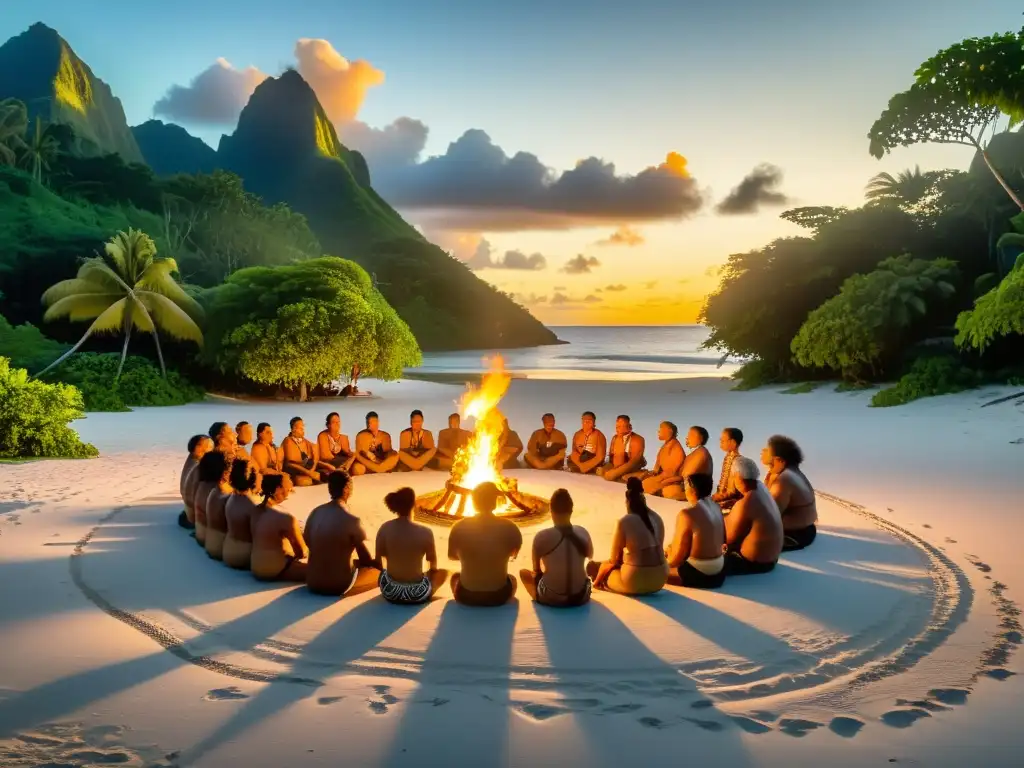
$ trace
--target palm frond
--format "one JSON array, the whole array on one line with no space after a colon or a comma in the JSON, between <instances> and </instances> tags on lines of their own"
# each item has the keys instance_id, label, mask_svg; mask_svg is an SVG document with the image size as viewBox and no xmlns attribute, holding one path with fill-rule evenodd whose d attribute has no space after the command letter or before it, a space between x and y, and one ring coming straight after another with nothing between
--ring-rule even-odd
<instances>
[{"instance_id":1,"label":"palm frond","mask_svg":"<svg viewBox=\"0 0 1024 768\"><path fill-rule=\"evenodd\" d=\"M92 281L74 278L56 283L45 291L41 298L43 304L49 306L60 300L69 296L74 296L82 294L124 295L124 291L112 291L109 286L102 285Z\"/></svg>"},{"instance_id":2,"label":"palm frond","mask_svg":"<svg viewBox=\"0 0 1024 768\"><path fill-rule=\"evenodd\" d=\"M67 295L52 303L45 313L43 319L48 322L65 317L71 321L78 321L89 320L97 317L107 310L111 305L124 298L123 294L110 294L83 293L72 295Z\"/></svg>"},{"instance_id":3,"label":"palm frond","mask_svg":"<svg viewBox=\"0 0 1024 768\"><path fill-rule=\"evenodd\" d=\"M131 309L131 319L132 325L137 331L148 333L154 333L156 329L153 318L147 310L141 301L133 301Z\"/></svg>"},{"instance_id":4,"label":"palm frond","mask_svg":"<svg viewBox=\"0 0 1024 768\"><path fill-rule=\"evenodd\" d=\"M124 298L112 304L94 320L88 331L89 334L104 333L119 333L123 331L124 327L124 318L127 307L127 298Z\"/></svg>"},{"instance_id":5,"label":"palm frond","mask_svg":"<svg viewBox=\"0 0 1024 768\"><path fill-rule=\"evenodd\" d=\"M191 296L186 292L173 276L177 269L176 261L171 258L162 258L152 262L135 285L136 290L144 290L163 295L170 299L191 316L198 321L203 319L204 313L202 306Z\"/></svg>"},{"instance_id":6,"label":"palm frond","mask_svg":"<svg viewBox=\"0 0 1024 768\"><path fill-rule=\"evenodd\" d=\"M102 286L111 291L120 291L126 294L131 291L130 285L112 268L101 257L93 257L85 260L79 269L77 277Z\"/></svg>"},{"instance_id":7,"label":"palm frond","mask_svg":"<svg viewBox=\"0 0 1024 768\"><path fill-rule=\"evenodd\" d=\"M204 342L201 329L188 313L169 298L160 294L148 291L140 291L136 293L140 303L149 313L157 327L168 334L173 338L193 341L200 345Z\"/></svg>"}]
</instances>

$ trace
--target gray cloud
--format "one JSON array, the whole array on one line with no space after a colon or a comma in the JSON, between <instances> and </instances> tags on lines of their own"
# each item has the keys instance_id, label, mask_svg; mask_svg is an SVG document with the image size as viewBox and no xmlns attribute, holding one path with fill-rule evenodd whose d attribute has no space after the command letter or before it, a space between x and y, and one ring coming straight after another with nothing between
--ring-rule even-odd
<instances>
[{"instance_id":1,"label":"gray cloud","mask_svg":"<svg viewBox=\"0 0 1024 768\"><path fill-rule=\"evenodd\" d=\"M553 306L565 307L575 305L597 303L602 302L603 299L593 294L589 294L581 298L574 298L560 292L555 292L552 296L549 303Z\"/></svg>"},{"instance_id":2,"label":"gray cloud","mask_svg":"<svg viewBox=\"0 0 1024 768\"><path fill-rule=\"evenodd\" d=\"M547 265L547 260L540 252L528 255L518 250L509 250L502 256L495 258L491 244L485 239L481 239L472 255L464 261L474 271L485 269L500 269L534 271L543 270Z\"/></svg>"},{"instance_id":3,"label":"gray cloud","mask_svg":"<svg viewBox=\"0 0 1024 768\"><path fill-rule=\"evenodd\" d=\"M600 266L601 262L595 257L588 257L582 254L579 254L568 261L560 271L573 275L590 273L593 268Z\"/></svg>"},{"instance_id":4,"label":"gray cloud","mask_svg":"<svg viewBox=\"0 0 1024 768\"><path fill-rule=\"evenodd\" d=\"M619 292L627 290L627 286L623 284L615 284L611 285L607 285L604 290L611 292Z\"/></svg>"},{"instance_id":5,"label":"gray cloud","mask_svg":"<svg viewBox=\"0 0 1024 768\"><path fill-rule=\"evenodd\" d=\"M225 59L220 58L198 75L186 86L172 85L164 96L153 107L154 115L190 124L213 126L231 126L235 124L242 110L256 87L268 76L251 66L243 70L237 69Z\"/></svg>"},{"instance_id":6,"label":"gray cloud","mask_svg":"<svg viewBox=\"0 0 1024 768\"><path fill-rule=\"evenodd\" d=\"M782 206L788 204L790 198L776 189L782 181L783 174L780 168L769 164L761 164L749 173L715 208L720 215L743 215L756 213L763 206Z\"/></svg>"}]
</instances>

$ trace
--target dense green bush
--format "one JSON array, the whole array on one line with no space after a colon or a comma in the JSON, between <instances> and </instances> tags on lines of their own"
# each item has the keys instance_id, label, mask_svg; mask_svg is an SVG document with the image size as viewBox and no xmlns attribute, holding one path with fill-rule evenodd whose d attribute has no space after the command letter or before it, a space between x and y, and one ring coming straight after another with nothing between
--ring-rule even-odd
<instances>
[{"instance_id":1,"label":"dense green bush","mask_svg":"<svg viewBox=\"0 0 1024 768\"><path fill-rule=\"evenodd\" d=\"M69 422L83 417L81 393L73 386L29 380L27 370L12 367L7 357L0 357L0 458L50 457L55 458L84 458L99 455L94 445L82 443L77 433L68 426Z\"/></svg>"},{"instance_id":2,"label":"dense green bush","mask_svg":"<svg viewBox=\"0 0 1024 768\"><path fill-rule=\"evenodd\" d=\"M963 348L972 348L982 352L999 337L1013 335L1024 335L1024 255L1020 255L1013 269L997 286L977 299L973 308L960 314L956 322L957 334L956 343Z\"/></svg>"},{"instance_id":3,"label":"dense green bush","mask_svg":"<svg viewBox=\"0 0 1024 768\"><path fill-rule=\"evenodd\" d=\"M2 316L0 316L0 356L9 358L12 368L26 368L30 373L37 372L57 359L68 349L67 345L62 344L47 337L35 326L28 324L13 326Z\"/></svg>"},{"instance_id":4,"label":"dense green bush","mask_svg":"<svg viewBox=\"0 0 1024 768\"><path fill-rule=\"evenodd\" d=\"M204 392L175 371L169 371L165 380L159 369L148 359L136 356L127 356L120 380L114 381L120 358L118 353L78 353L45 375L48 380L57 380L74 385L81 391L86 411L126 411L133 407L168 406L185 404L203 399Z\"/></svg>"},{"instance_id":5,"label":"dense green bush","mask_svg":"<svg viewBox=\"0 0 1024 768\"><path fill-rule=\"evenodd\" d=\"M965 366L957 358L949 356L922 357L914 362L909 372L902 376L894 386L882 389L873 395L871 402L872 407L887 407L901 405L922 398L965 391L981 385L984 381L981 374Z\"/></svg>"}]
</instances>

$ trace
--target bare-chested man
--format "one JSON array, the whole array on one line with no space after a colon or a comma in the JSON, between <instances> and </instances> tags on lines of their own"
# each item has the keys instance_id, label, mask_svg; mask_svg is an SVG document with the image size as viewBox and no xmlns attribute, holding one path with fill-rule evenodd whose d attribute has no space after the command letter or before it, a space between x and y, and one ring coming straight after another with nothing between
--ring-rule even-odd
<instances>
[{"instance_id":1,"label":"bare-chested man","mask_svg":"<svg viewBox=\"0 0 1024 768\"><path fill-rule=\"evenodd\" d=\"M736 503L726 521L726 537L728 552L726 559L726 570L729 575L765 573L773 570L782 550L783 540L782 521L776 503L759 479L759 467L747 457L738 457L733 464L736 485L744 495Z\"/></svg>"},{"instance_id":2,"label":"bare-chested man","mask_svg":"<svg viewBox=\"0 0 1024 768\"><path fill-rule=\"evenodd\" d=\"M189 453L181 470L179 488L184 504L184 508L177 521L182 528L193 529L195 524L195 517L193 503L198 477L197 467L203 456L214 448L213 440L207 435L198 434L189 439L188 447Z\"/></svg>"},{"instance_id":3,"label":"bare-chested man","mask_svg":"<svg viewBox=\"0 0 1024 768\"><path fill-rule=\"evenodd\" d=\"M526 590L534 600L542 604L555 607L572 607L582 605L591 598L592 582L587 573L587 561L594 556L593 542L586 529L571 522L573 499L567 489L558 489L551 495L550 508L553 527L537 532L532 547L532 570L520 570L520 577Z\"/></svg>"},{"instance_id":4,"label":"bare-chested man","mask_svg":"<svg viewBox=\"0 0 1024 768\"><path fill-rule=\"evenodd\" d=\"M585 411L581 417L581 429L576 432L572 441L572 450L568 458L566 466L569 472L584 474L595 474L603 462L607 448L607 441L605 435L596 428L596 415L590 411Z\"/></svg>"},{"instance_id":5,"label":"bare-chested man","mask_svg":"<svg viewBox=\"0 0 1024 768\"><path fill-rule=\"evenodd\" d=\"M784 551L800 550L808 546L816 539L817 510L813 488L800 468L803 462L802 451L793 439L780 435L774 435L768 439L766 449L771 460L771 471L773 478L769 490L779 509L785 533Z\"/></svg>"},{"instance_id":6,"label":"bare-chested man","mask_svg":"<svg viewBox=\"0 0 1024 768\"><path fill-rule=\"evenodd\" d=\"M355 440L355 462L352 466L352 475L386 473L394 470L399 460L399 455L393 448L390 434L379 429L379 416L375 411L369 411L365 418L366 428L358 433Z\"/></svg>"},{"instance_id":7,"label":"bare-chested man","mask_svg":"<svg viewBox=\"0 0 1024 768\"><path fill-rule=\"evenodd\" d=\"M291 478L286 474L264 476L262 486L263 501L257 507L251 521L253 544L250 564L253 576L262 581L283 581L302 582L306 579L308 549L297 521L290 513L277 508L288 496L292 488Z\"/></svg>"},{"instance_id":8,"label":"bare-chested man","mask_svg":"<svg viewBox=\"0 0 1024 768\"><path fill-rule=\"evenodd\" d=\"M230 459L233 459L233 455L237 448L237 437L235 431L230 425L225 422L215 422L210 428L209 435L214 442L214 449L223 453Z\"/></svg>"},{"instance_id":9,"label":"bare-chested man","mask_svg":"<svg viewBox=\"0 0 1024 768\"><path fill-rule=\"evenodd\" d=\"M300 487L306 487L322 482L322 474L318 471L319 457L317 446L305 437L304 421L299 417L294 417L289 421L290 433L282 442L281 452L283 456L283 469L290 477L294 485Z\"/></svg>"},{"instance_id":10,"label":"bare-chested man","mask_svg":"<svg viewBox=\"0 0 1024 768\"><path fill-rule=\"evenodd\" d=\"M329 475L327 481L330 501L313 509L307 520L304 534L309 552L306 579L308 589L317 594L336 596L355 595L377 587L380 571L374 562L365 542L367 537L359 519L348 510L348 501L352 496L353 482L345 470L336 470Z\"/></svg>"},{"instance_id":11,"label":"bare-chested man","mask_svg":"<svg viewBox=\"0 0 1024 768\"><path fill-rule=\"evenodd\" d=\"M206 534L204 544L207 553L212 559L221 560L224 542L227 533L227 524L225 508L232 491L230 483L230 476L235 459L229 459L225 457L223 472L217 485L210 492L207 498L205 510L206 516Z\"/></svg>"},{"instance_id":12,"label":"bare-chested man","mask_svg":"<svg viewBox=\"0 0 1024 768\"><path fill-rule=\"evenodd\" d=\"M463 518L454 524L450 532L448 554L450 560L462 563L462 572L452 575L451 586L455 600L465 605L478 606L498 606L512 600L517 590L517 580L508 573L509 562L517 556L522 546L522 533L512 521L493 515L500 493L494 483L484 482L472 490L472 501L477 514Z\"/></svg>"},{"instance_id":13,"label":"bare-chested man","mask_svg":"<svg viewBox=\"0 0 1024 768\"><path fill-rule=\"evenodd\" d=\"M454 458L458 450L466 445L472 436L471 432L461 428L461 418L458 413L454 413L449 416L448 423L448 428L439 431L437 442L437 450L434 460L434 467L443 470L451 470Z\"/></svg>"},{"instance_id":14,"label":"bare-chested man","mask_svg":"<svg viewBox=\"0 0 1024 768\"><path fill-rule=\"evenodd\" d=\"M263 422L258 424L256 431L256 441L251 450L251 455L255 466L261 476L276 474L282 474L282 465L279 447L274 442L273 430L269 423ZM261 480L257 488L263 487Z\"/></svg>"},{"instance_id":15,"label":"bare-chested man","mask_svg":"<svg viewBox=\"0 0 1024 768\"><path fill-rule=\"evenodd\" d=\"M665 421L659 425L658 438L663 441L657 455L656 461L652 470L632 474L626 477L637 477L642 481L644 492L653 495L660 495L670 498L682 498L684 494L681 484L680 472L685 456L685 452L677 437L678 429L674 423Z\"/></svg>"},{"instance_id":16,"label":"bare-chested man","mask_svg":"<svg viewBox=\"0 0 1024 768\"><path fill-rule=\"evenodd\" d=\"M712 497L722 510L725 515L742 495L734 483L733 462L740 456L739 449L743 441L743 433L739 428L728 427L722 430L720 438L720 449L725 452L718 486L715 493Z\"/></svg>"},{"instance_id":17,"label":"bare-chested man","mask_svg":"<svg viewBox=\"0 0 1024 768\"><path fill-rule=\"evenodd\" d=\"M410 427L401 431L400 436L397 468L402 471L419 471L424 469L433 459L437 452L432 433L423 428L424 418L422 411L417 409L410 413Z\"/></svg>"},{"instance_id":18,"label":"bare-chested man","mask_svg":"<svg viewBox=\"0 0 1024 768\"><path fill-rule=\"evenodd\" d=\"M510 429L507 419L503 419L503 429L499 439L499 444L498 459L504 469L512 469L520 467L519 457L522 452L524 447L521 439L517 432Z\"/></svg>"},{"instance_id":19,"label":"bare-chested man","mask_svg":"<svg viewBox=\"0 0 1024 768\"><path fill-rule=\"evenodd\" d=\"M672 542L666 553L672 573L670 583L692 588L713 589L720 587L725 580L725 523L720 509L711 497L714 482L711 474L695 474L687 476L685 483L686 494L689 504L678 511Z\"/></svg>"},{"instance_id":20,"label":"bare-chested man","mask_svg":"<svg viewBox=\"0 0 1024 768\"><path fill-rule=\"evenodd\" d=\"M205 549L207 529L207 507L211 493L216 490L229 466L228 461L224 452L215 449L207 452L200 461L195 472L198 481L194 486L193 505L195 528L194 534L197 543Z\"/></svg>"},{"instance_id":21,"label":"bare-chested man","mask_svg":"<svg viewBox=\"0 0 1024 768\"><path fill-rule=\"evenodd\" d=\"M684 478L694 474L706 474L713 477L713 458L706 446L710 433L702 426L691 426L688 431L685 442L685 446L689 451L685 458L681 470L681 474Z\"/></svg>"},{"instance_id":22,"label":"bare-chested man","mask_svg":"<svg viewBox=\"0 0 1024 768\"><path fill-rule=\"evenodd\" d=\"M336 412L332 412L327 415L325 422L325 429L320 432L317 437L318 464L317 469L322 477L329 474L338 469L349 471L354 461L354 454L351 449L348 436L342 433L340 415Z\"/></svg>"},{"instance_id":23,"label":"bare-chested man","mask_svg":"<svg viewBox=\"0 0 1024 768\"><path fill-rule=\"evenodd\" d=\"M243 459L247 460L251 458L247 447L253 440L253 429L250 423L246 421L241 421L235 426L236 438L236 444L234 458Z\"/></svg>"},{"instance_id":24,"label":"bare-chested man","mask_svg":"<svg viewBox=\"0 0 1024 768\"><path fill-rule=\"evenodd\" d=\"M383 523L376 534L376 563L386 565L379 580L379 587L384 599L391 603L407 605L425 603L444 584L448 577L447 570L437 568L437 556L433 531L426 526L413 522L412 517L416 499L415 491L407 486L385 495L385 505L396 515L395 519ZM427 571L423 569L424 559L427 564Z\"/></svg>"},{"instance_id":25,"label":"bare-chested man","mask_svg":"<svg viewBox=\"0 0 1024 768\"><path fill-rule=\"evenodd\" d=\"M597 474L607 480L625 482L627 476L643 469L646 464L644 438L633 432L630 417L626 415L619 415L616 420L615 433L609 446L607 463L597 469Z\"/></svg>"},{"instance_id":26,"label":"bare-chested man","mask_svg":"<svg viewBox=\"0 0 1024 768\"><path fill-rule=\"evenodd\" d=\"M528 439L524 461L530 468L545 470L563 469L568 445L568 441L564 433L556 428L555 416L551 413L545 413L542 417L542 428L534 431Z\"/></svg>"}]
</instances>

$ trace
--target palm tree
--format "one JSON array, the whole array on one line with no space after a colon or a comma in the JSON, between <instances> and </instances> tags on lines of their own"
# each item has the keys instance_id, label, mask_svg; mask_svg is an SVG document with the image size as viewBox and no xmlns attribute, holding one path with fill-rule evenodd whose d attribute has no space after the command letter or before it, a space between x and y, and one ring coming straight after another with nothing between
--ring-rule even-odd
<instances>
[{"instance_id":1,"label":"palm tree","mask_svg":"<svg viewBox=\"0 0 1024 768\"><path fill-rule=\"evenodd\" d=\"M195 319L203 317L201 308L172 277L178 268L172 258L156 258L156 248L152 239L142 231L130 229L118 232L104 247L111 264L100 256L85 259L75 278L62 281L50 287L42 296L43 303L48 306L44 320L66 317L72 321L92 320L90 327L74 347L37 375L58 365L80 348L92 333L123 333L124 341L120 363L115 382L122 372L132 329L153 334L162 372L166 379L166 369L157 331L162 330L174 338L193 341L202 346L203 335Z\"/></svg>"},{"instance_id":2,"label":"palm tree","mask_svg":"<svg viewBox=\"0 0 1024 768\"><path fill-rule=\"evenodd\" d=\"M15 99L0 100L0 165L16 166L18 153L24 146L24 137L28 124L26 107L23 102Z\"/></svg>"},{"instance_id":3,"label":"palm tree","mask_svg":"<svg viewBox=\"0 0 1024 768\"><path fill-rule=\"evenodd\" d=\"M44 170L49 170L51 162L55 159L59 152L59 144L56 138L50 133L50 125L43 129L41 117L36 116L34 135L25 143L22 155L22 164L30 168L33 177L38 183L42 183L42 174Z\"/></svg>"},{"instance_id":4,"label":"palm tree","mask_svg":"<svg viewBox=\"0 0 1024 768\"><path fill-rule=\"evenodd\" d=\"M919 166L915 166L914 171L906 170L895 176L887 172L878 173L867 183L865 196L868 201L876 203L892 202L903 208L914 208L931 195L934 191L934 185L941 175L936 172L922 172Z\"/></svg>"}]
</instances>

